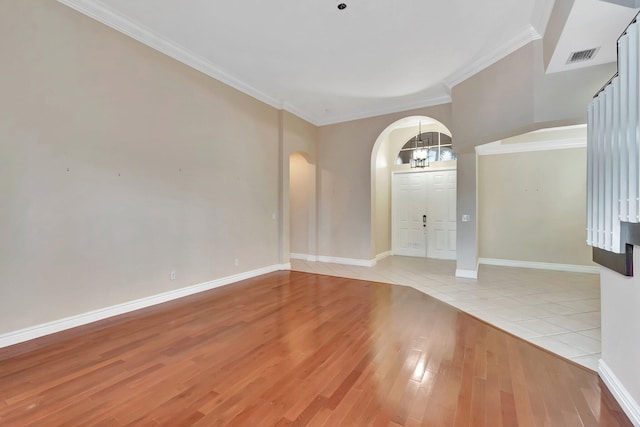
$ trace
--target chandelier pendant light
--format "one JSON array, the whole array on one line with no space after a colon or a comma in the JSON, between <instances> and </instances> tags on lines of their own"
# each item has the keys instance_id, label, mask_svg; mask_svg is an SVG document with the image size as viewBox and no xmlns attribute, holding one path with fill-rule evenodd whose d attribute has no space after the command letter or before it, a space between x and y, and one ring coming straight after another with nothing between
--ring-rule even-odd
<instances>
[{"instance_id":1,"label":"chandelier pendant light","mask_svg":"<svg viewBox=\"0 0 640 427\"><path fill-rule=\"evenodd\" d=\"M415 140L415 145L410 162L410 168L424 168L429 166L428 151L428 142L426 146L422 140L421 121L419 121L419 127L418 134Z\"/></svg>"}]
</instances>

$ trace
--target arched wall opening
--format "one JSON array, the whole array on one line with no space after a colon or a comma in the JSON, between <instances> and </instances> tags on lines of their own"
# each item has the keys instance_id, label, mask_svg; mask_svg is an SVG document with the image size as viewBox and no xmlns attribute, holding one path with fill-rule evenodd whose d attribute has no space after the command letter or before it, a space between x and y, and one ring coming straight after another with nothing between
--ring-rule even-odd
<instances>
[{"instance_id":1,"label":"arched wall opening","mask_svg":"<svg viewBox=\"0 0 640 427\"><path fill-rule=\"evenodd\" d=\"M294 152L289 157L289 213L288 217L289 257L300 259L315 260L316 255L316 166L310 161L308 153Z\"/></svg>"},{"instance_id":2,"label":"arched wall opening","mask_svg":"<svg viewBox=\"0 0 640 427\"><path fill-rule=\"evenodd\" d=\"M392 235L391 215L392 209L392 171L397 170L408 169L409 165L395 165L397 155L402 146L412 137L416 136L420 127L422 132L439 132L451 136L451 132L444 124L437 120L426 116L409 116L392 123L381 132L373 146L371 158L371 236L372 254L378 259L383 258L391 253Z\"/></svg>"}]
</instances>

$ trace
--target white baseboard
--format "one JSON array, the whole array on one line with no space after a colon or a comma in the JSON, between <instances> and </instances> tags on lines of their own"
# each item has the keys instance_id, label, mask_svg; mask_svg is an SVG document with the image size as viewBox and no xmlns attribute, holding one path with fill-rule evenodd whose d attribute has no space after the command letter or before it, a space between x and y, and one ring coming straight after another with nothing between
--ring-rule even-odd
<instances>
[{"instance_id":1,"label":"white baseboard","mask_svg":"<svg viewBox=\"0 0 640 427\"><path fill-rule=\"evenodd\" d=\"M280 264L266 267L230 276L195 285L123 303L38 325L0 335L0 348L5 347L23 342L104 319L173 300L233 283L276 271L288 269L286 264Z\"/></svg>"},{"instance_id":2,"label":"white baseboard","mask_svg":"<svg viewBox=\"0 0 640 427\"><path fill-rule=\"evenodd\" d=\"M317 262L319 258L315 255L304 254L294 253L290 253L289 255L290 259L297 259L312 262Z\"/></svg>"},{"instance_id":3,"label":"white baseboard","mask_svg":"<svg viewBox=\"0 0 640 427\"><path fill-rule=\"evenodd\" d=\"M387 251L377 255L374 259L369 260L365 259L358 259L335 257L310 255L306 254L292 253L289 255L291 259L297 259L312 262L334 263L339 264L357 266L372 267L376 265L378 261L379 261L393 255L393 251Z\"/></svg>"},{"instance_id":4,"label":"white baseboard","mask_svg":"<svg viewBox=\"0 0 640 427\"><path fill-rule=\"evenodd\" d=\"M294 253L290 253L290 258L293 259L306 260L304 261L314 262L333 263L347 265L370 267L375 266L377 262L378 258L377 256L375 259L370 260L362 259L356 259L335 257L323 256L319 256L304 254ZM378 255L384 257L388 256L392 253L390 252Z\"/></svg>"},{"instance_id":5,"label":"white baseboard","mask_svg":"<svg viewBox=\"0 0 640 427\"><path fill-rule=\"evenodd\" d=\"M375 259L376 261L380 261L392 255L393 254L392 251L385 251L387 252L383 252L377 255L376 255Z\"/></svg>"},{"instance_id":6,"label":"white baseboard","mask_svg":"<svg viewBox=\"0 0 640 427\"><path fill-rule=\"evenodd\" d=\"M335 257L323 256L318 256L317 259L320 262L342 264L346 265L359 266L370 267L375 266L377 262L376 259L369 260L363 259L356 259Z\"/></svg>"},{"instance_id":7,"label":"white baseboard","mask_svg":"<svg viewBox=\"0 0 640 427\"><path fill-rule=\"evenodd\" d=\"M477 279L478 274L477 270L472 270L456 269L455 276L461 278Z\"/></svg>"},{"instance_id":8,"label":"white baseboard","mask_svg":"<svg viewBox=\"0 0 640 427\"><path fill-rule=\"evenodd\" d=\"M479 264L502 266L523 268L536 269L571 272L584 273L599 274L600 270L600 266L589 266L564 264L550 263L526 261L511 260L503 259L479 258Z\"/></svg>"},{"instance_id":9,"label":"white baseboard","mask_svg":"<svg viewBox=\"0 0 640 427\"><path fill-rule=\"evenodd\" d=\"M286 263L278 265L278 270L282 271L285 270L291 270L291 263L289 262L290 263Z\"/></svg>"},{"instance_id":10,"label":"white baseboard","mask_svg":"<svg viewBox=\"0 0 640 427\"><path fill-rule=\"evenodd\" d=\"M620 405L634 426L640 427L640 404L634 400L622 383L604 361L600 358L599 362L598 373L616 400Z\"/></svg>"}]
</instances>

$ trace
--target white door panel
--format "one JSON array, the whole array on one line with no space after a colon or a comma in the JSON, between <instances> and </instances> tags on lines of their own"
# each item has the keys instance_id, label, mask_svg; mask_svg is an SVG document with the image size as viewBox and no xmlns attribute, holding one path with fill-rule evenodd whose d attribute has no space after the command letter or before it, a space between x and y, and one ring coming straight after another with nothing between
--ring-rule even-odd
<instances>
[{"instance_id":1,"label":"white door panel","mask_svg":"<svg viewBox=\"0 0 640 427\"><path fill-rule=\"evenodd\" d=\"M394 251L397 255L426 257L426 250L422 217L425 207L425 200L423 196L426 190L425 184L426 180L423 174L395 174L393 177L393 215L395 224L393 226L394 240L393 238Z\"/></svg>"},{"instance_id":2,"label":"white door panel","mask_svg":"<svg viewBox=\"0 0 640 427\"><path fill-rule=\"evenodd\" d=\"M425 257L444 259L456 259L456 170L393 174L392 184L393 216L392 232L393 236L393 252L398 255ZM423 215L427 216L426 228L423 222Z\"/></svg>"},{"instance_id":3,"label":"white door panel","mask_svg":"<svg viewBox=\"0 0 640 427\"><path fill-rule=\"evenodd\" d=\"M448 233L448 244L449 250L453 251L455 254L456 248L456 231L454 230L449 230Z\"/></svg>"},{"instance_id":4,"label":"white door panel","mask_svg":"<svg viewBox=\"0 0 640 427\"><path fill-rule=\"evenodd\" d=\"M428 186L427 191L427 197L428 215L432 218L428 221L427 244L427 255L429 258L446 259L456 259L455 241L456 219L456 170L450 170L448 171L441 171L427 172L428 175L432 176L432 185ZM450 237L453 233L453 239Z\"/></svg>"}]
</instances>

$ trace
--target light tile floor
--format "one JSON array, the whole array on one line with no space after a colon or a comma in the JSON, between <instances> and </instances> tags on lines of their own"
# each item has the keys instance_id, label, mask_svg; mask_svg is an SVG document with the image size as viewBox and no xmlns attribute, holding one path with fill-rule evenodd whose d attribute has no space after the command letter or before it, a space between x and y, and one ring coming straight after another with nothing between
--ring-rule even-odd
<instances>
[{"instance_id":1,"label":"light tile floor","mask_svg":"<svg viewBox=\"0 0 640 427\"><path fill-rule=\"evenodd\" d=\"M417 258L392 256L382 260L375 267L360 267L337 264L291 260L292 270L410 286L526 340L596 371L600 355L600 298L599 275L481 265L478 280L455 278L455 262Z\"/></svg>"}]
</instances>

